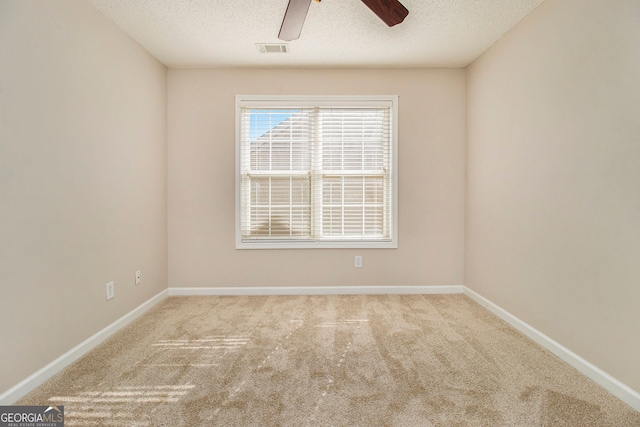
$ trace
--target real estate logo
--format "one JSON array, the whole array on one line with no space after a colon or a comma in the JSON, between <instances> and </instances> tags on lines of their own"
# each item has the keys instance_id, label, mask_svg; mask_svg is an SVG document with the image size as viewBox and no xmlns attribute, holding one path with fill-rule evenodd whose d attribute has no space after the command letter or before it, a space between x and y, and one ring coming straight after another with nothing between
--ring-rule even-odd
<instances>
[{"instance_id":1,"label":"real estate logo","mask_svg":"<svg viewBox=\"0 0 640 427\"><path fill-rule=\"evenodd\" d=\"M0 427L64 427L64 406L0 406Z\"/></svg>"}]
</instances>

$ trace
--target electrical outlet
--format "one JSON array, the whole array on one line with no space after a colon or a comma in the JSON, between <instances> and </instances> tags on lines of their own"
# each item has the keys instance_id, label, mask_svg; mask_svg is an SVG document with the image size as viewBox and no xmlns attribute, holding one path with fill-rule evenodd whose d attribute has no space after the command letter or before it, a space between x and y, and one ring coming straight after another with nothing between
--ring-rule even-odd
<instances>
[{"instance_id":1,"label":"electrical outlet","mask_svg":"<svg viewBox=\"0 0 640 427\"><path fill-rule=\"evenodd\" d=\"M362 268L363 264L362 256L355 256L355 267L358 268Z\"/></svg>"},{"instance_id":2,"label":"electrical outlet","mask_svg":"<svg viewBox=\"0 0 640 427\"><path fill-rule=\"evenodd\" d=\"M137 285L141 283L141 271L139 270L137 270L135 274L135 284Z\"/></svg>"},{"instance_id":3,"label":"electrical outlet","mask_svg":"<svg viewBox=\"0 0 640 427\"><path fill-rule=\"evenodd\" d=\"M106 299L109 300L113 298L114 296L114 282L110 282L106 284Z\"/></svg>"}]
</instances>

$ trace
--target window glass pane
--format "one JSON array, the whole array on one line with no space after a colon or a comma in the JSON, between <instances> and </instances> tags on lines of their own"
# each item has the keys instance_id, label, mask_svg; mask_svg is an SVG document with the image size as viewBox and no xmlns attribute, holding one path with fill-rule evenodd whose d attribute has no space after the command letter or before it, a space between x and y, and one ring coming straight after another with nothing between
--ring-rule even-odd
<instances>
[{"instance_id":1,"label":"window glass pane","mask_svg":"<svg viewBox=\"0 0 640 427\"><path fill-rule=\"evenodd\" d=\"M250 169L254 171L270 171L280 170L289 171L308 170L310 166L310 149L311 131L309 117L311 111L299 109L252 109L249 114L250 142Z\"/></svg>"},{"instance_id":2,"label":"window glass pane","mask_svg":"<svg viewBox=\"0 0 640 427\"><path fill-rule=\"evenodd\" d=\"M360 109L320 109L319 114L319 139L322 146L322 166L324 170L382 170L389 159L387 152L390 146L389 121L389 110L380 108Z\"/></svg>"},{"instance_id":3,"label":"window glass pane","mask_svg":"<svg viewBox=\"0 0 640 427\"><path fill-rule=\"evenodd\" d=\"M341 206L343 202L343 196L342 187L343 177L325 177L322 182L322 202L324 206L338 205Z\"/></svg>"},{"instance_id":4,"label":"window glass pane","mask_svg":"<svg viewBox=\"0 0 640 427\"><path fill-rule=\"evenodd\" d=\"M324 205L322 209L322 234L325 236L343 236L343 207L338 207L328 206Z\"/></svg>"},{"instance_id":5,"label":"window glass pane","mask_svg":"<svg viewBox=\"0 0 640 427\"><path fill-rule=\"evenodd\" d=\"M384 222L384 177L368 176L346 176L326 178L323 181L323 203L322 220L324 236L338 236L385 237Z\"/></svg>"},{"instance_id":6,"label":"window glass pane","mask_svg":"<svg viewBox=\"0 0 640 427\"><path fill-rule=\"evenodd\" d=\"M284 178L264 177L264 178L251 178L251 204L250 229L249 236L310 236L310 178Z\"/></svg>"}]
</instances>

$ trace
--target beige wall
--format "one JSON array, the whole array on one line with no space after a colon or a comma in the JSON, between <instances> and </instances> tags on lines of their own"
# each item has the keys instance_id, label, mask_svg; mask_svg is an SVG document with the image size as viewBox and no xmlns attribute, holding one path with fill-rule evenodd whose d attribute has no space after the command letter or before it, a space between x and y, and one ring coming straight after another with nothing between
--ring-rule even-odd
<instances>
[{"instance_id":1,"label":"beige wall","mask_svg":"<svg viewBox=\"0 0 640 427\"><path fill-rule=\"evenodd\" d=\"M84 0L42 1L0 0L0 326L0 394L165 288L166 290L166 69ZM107 303L104 284L115 280L116 297ZM141 268L143 284L134 286L134 271Z\"/></svg>"},{"instance_id":2,"label":"beige wall","mask_svg":"<svg viewBox=\"0 0 640 427\"><path fill-rule=\"evenodd\" d=\"M465 284L634 389L640 390L640 191L640 3L636 0L547 0L469 68L467 78L467 201Z\"/></svg>"},{"instance_id":3,"label":"beige wall","mask_svg":"<svg viewBox=\"0 0 640 427\"><path fill-rule=\"evenodd\" d=\"M169 284L176 287L237 286L260 286L461 285L463 280L465 70L342 70L337 69L191 70L171 69L168 74L169 208ZM399 249L235 250L235 198L235 121L234 98L236 94L302 94L317 95L368 94L399 95ZM363 269L354 269L354 255L363 255Z\"/></svg>"}]
</instances>

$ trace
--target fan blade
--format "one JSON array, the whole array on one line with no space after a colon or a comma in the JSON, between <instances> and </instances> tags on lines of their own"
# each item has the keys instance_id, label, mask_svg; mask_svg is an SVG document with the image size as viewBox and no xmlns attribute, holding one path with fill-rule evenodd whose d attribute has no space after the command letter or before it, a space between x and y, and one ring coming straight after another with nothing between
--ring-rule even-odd
<instances>
[{"instance_id":1,"label":"fan blade","mask_svg":"<svg viewBox=\"0 0 640 427\"><path fill-rule=\"evenodd\" d=\"M282 40L289 41L295 40L299 38L311 1L312 0L289 0L289 2L283 19L278 38Z\"/></svg>"},{"instance_id":2,"label":"fan blade","mask_svg":"<svg viewBox=\"0 0 640 427\"><path fill-rule=\"evenodd\" d=\"M400 23L405 19L409 12L398 0L361 0L368 7L383 21L390 27L391 27Z\"/></svg>"}]
</instances>

